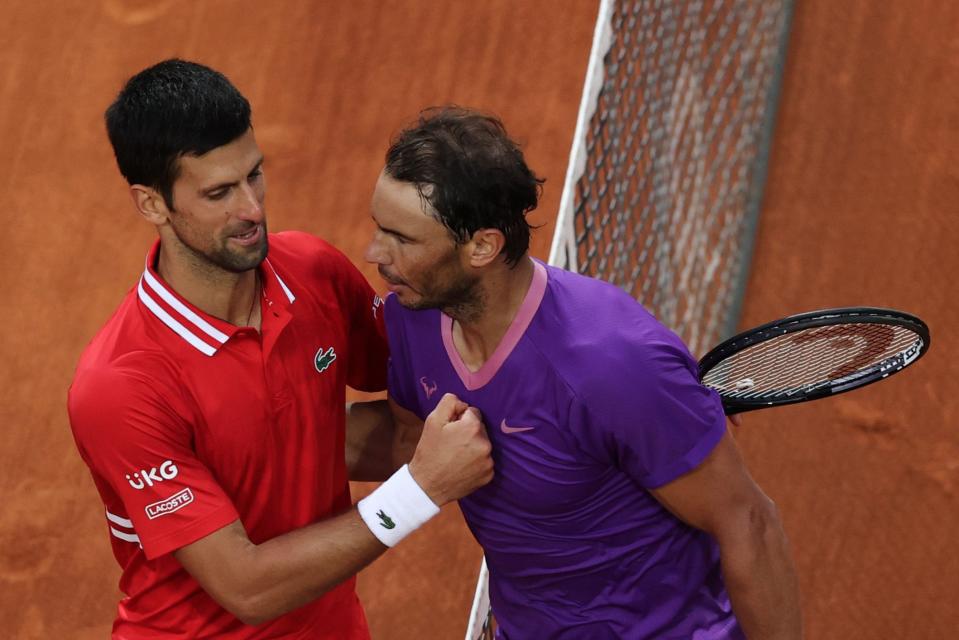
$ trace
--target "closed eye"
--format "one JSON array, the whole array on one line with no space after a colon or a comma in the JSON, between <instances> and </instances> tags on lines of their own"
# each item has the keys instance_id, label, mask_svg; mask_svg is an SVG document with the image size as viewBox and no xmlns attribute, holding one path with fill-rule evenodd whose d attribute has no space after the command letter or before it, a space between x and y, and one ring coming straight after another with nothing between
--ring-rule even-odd
<instances>
[{"instance_id":1,"label":"closed eye","mask_svg":"<svg viewBox=\"0 0 959 640\"><path fill-rule=\"evenodd\" d=\"M385 228L381 226L377 222L377 227L381 233L383 233L393 238L401 244L408 244L416 241L415 240L397 231L391 229Z\"/></svg>"},{"instance_id":2,"label":"closed eye","mask_svg":"<svg viewBox=\"0 0 959 640\"><path fill-rule=\"evenodd\" d=\"M214 201L223 199L238 183L229 183L221 184L213 187L209 190L204 192L205 197ZM248 183L255 183L263 177L263 168L262 170L263 159L261 158L247 176Z\"/></svg>"}]
</instances>

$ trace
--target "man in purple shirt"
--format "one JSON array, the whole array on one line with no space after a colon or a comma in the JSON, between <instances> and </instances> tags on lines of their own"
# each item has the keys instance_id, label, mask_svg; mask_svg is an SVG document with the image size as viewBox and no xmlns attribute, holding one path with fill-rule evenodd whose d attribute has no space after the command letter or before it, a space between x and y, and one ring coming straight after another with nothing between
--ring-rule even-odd
<instances>
[{"instance_id":1,"label":"man in purple shirt","mask_svg":"<svg viewBox=\"0 0 959 640\"><path fill-rule=\"evenodd\" d=\"M776 508L751 479L728 431L718 396L698 383L696 364L681 341L624 292L609 284L551 267L528 257L530 228L524 216L536 206L542 181L536 178L497 119L459 108L428 110L392 143L371 203L377 230L366 255L390 286L384 309L391 351L389 399L399 422L416 425L448 392L482 411L493 448L495 480L459 502L470 528L485 551L490 573L490 595L500 637L515 640L550 638L637 639L800 638L801 632L797 582Z\"/></svg>"}]
</instances>

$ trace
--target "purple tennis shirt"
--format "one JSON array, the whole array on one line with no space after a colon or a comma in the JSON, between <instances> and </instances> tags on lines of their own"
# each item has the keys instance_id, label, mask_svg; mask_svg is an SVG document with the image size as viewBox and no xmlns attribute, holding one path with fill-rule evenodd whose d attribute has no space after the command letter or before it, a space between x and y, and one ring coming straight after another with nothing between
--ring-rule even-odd
<instances>
[{"instance_id":1,"label":"purple tennis shirt","mask_svg":"<svg viewBox=\"0 0 959 640\"><path fill-rule=\"evenodd\" d=\"M485 552L490 572L490 598L502 637L511 640L546 639L713 639L742 637L721 577L718 548L712 538L675 518L648 493L698 466L727 432L719 397L698 382L696 364L683 343L624 292L613 285L535 262L534 278L523 305L492 357L477 371L470 371L463 363L452 341L452 320L438 310L410 311L389 295L385 304L390 347L389 394L398 404L425 418L446 391L481 409L493 447L495 479L459 502L468 525Z\"/></svg>"}]
</instances>

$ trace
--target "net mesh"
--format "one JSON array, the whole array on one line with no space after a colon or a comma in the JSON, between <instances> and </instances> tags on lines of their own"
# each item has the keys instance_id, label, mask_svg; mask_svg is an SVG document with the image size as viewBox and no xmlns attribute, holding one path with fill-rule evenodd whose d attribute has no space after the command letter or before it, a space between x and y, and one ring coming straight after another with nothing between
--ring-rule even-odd
<instances>
[{"instance_id":1,"label":"net mesh","mask_svg":"<svg viewBox=\"0 0 959 640\"><path fill-rule=\"evenodd\" d=\"M715 389L724 397L742 400L779 400L812 391L822 386L841 384L878 371L892 370L906 365L911 354L918 354L923 344L922 338L914 331L902 326L868 323L850 323L805 329L775 337L733 354L718 363L703 377L703 383Z\"/></svg>"},{"instance_id":2,"label":"net mesh","mask_svg":"<svg viewBox=\"0 0 959 640\"><path fill-rule=\"evenodd\" d=\"M593 75L587 87L572 158L574 169L568 176L550 262L621 285L682 338L697 355L734 331L747 274L791 5L790 0L620 0L601 3L600 21L607 20L601 71ZM586 121L583 111L593 113Z\"/></svg>"}]
</instances>

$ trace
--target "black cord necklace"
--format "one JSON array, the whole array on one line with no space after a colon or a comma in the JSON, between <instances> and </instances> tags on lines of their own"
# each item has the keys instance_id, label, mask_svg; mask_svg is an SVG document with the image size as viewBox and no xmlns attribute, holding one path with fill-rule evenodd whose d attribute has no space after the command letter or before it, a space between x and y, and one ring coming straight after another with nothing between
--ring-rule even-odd
<instances>
[{"instance_id":1,"label":"black cord necklace","mask_svg":"<svg viewBox=\"0 0 959 640\"><path fill-rule=\"evenodd\" d=\"M253 326L252 321L253 316L256 309L260 293L259 279L258 272L255 271L254 276L255 279L254 284L254 289L246 326Z\"/></svg>"}]
</instances>

